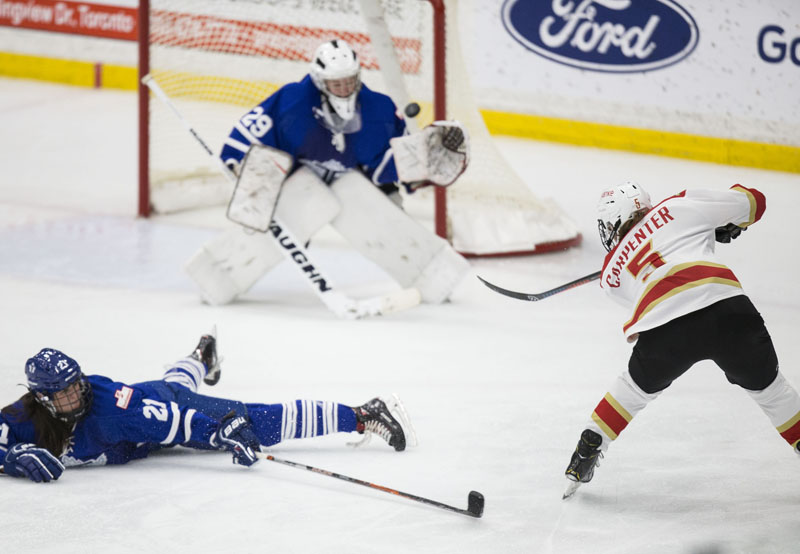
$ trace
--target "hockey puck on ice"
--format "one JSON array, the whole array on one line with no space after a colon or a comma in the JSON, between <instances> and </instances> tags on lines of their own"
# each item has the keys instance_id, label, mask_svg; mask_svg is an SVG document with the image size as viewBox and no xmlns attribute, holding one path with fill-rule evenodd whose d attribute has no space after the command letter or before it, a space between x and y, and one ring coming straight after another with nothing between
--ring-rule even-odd
<instances>
[{"instance_id":1,"label":"hockey puck on ice","mask_svg":"<svg viewBox=\"0 0 800 554\"><path fill-rule=\"evenodd\" d=\"M411 102L405 107L404 112L407 117L412 118L416 117L420 113L421 107L415 102Z\"/></svg>"},{"instance_id":2,"label":"hockey puck on ice","mask_svg":"<svg viewBox=\"0 0 800 554\"><path fill-rule=\"evenodd\" d=\"M475 491L471 491L468 496L468 512L469 512L476 517L481 517L483 513L484 507L484 496L479 492Z\"/></svg>"}]
</instances>

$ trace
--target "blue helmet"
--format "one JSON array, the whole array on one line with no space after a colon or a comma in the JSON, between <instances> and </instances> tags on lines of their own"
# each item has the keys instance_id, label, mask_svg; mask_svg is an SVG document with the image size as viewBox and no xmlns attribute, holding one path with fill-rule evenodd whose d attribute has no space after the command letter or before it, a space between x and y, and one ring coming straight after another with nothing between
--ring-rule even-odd
<instances>
[{"instance_id":1,"label":"blue helmet","mask_svg":"<svg viewBox=\"0 0 800 554\"><path fill-rule=\"evenodd\" d=\"M83 374L79 365L75 360L56 349L45 348L31 358L27 360L25 369L29 390L34 393L36 400L48 410L52 416L68 423L74 423L86 414L91 406L92 394L91 387ZM53 394L63 390L79 382L80 406L67 412L58 410L53 401Z\"/></svg>"}]
</instances>

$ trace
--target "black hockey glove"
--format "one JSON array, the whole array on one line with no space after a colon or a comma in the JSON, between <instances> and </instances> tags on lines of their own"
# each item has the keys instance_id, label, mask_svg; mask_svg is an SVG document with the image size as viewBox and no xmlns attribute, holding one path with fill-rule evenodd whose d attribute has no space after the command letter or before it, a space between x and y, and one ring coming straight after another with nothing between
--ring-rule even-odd
<instances>
[{"instance_id":1,"label":"black hockey glove","mask_svg":"<svg viewBox=\"0 0 800 554\"><path fill-rule=\"evenodd\" d=\"M731 223L715 229L715 238L716 242L725 243L729 243L739 237L742 231L746 230L746 228L742 228L735 224Z\"/></svg>"},{"instance_id":2,"label":"black hockey glove","mask_svg":"<svg viewBox=\"0 0 800 554\"><path fill-rule=\"evenodd\" d=\"M65 469L62 463L46 449L38 447L34 444L19 443L12 446L6 454L3 466L4 472L11 476L24 476L35 482L48 482L52 480L57 480Z\"/></svg>"},{"instance_id":3,"label":"black hockey glove","mask_svg":"<svg viewBox=\"0 0 800 554\"><path fill-rule=\"evenodd\" d=\"M210 443L214 447L227 450L233 454L233 464L251 466L259 460L254 452L260 450L260 445L248 418L236 415L232 410L220 422L216 432L211 438Z\"/></svg>"},{"instance_id":4,"label":"black hockey glove","mask_svg":"<svg viewBox=\"0 0 800 554\"><path fill-rule=\"evenodd\" d=\"M447 127L442 137L442 145L449 150L455 152L459 152L465 138L463 130L459 126Z\"/></svg>"}]
</instances>

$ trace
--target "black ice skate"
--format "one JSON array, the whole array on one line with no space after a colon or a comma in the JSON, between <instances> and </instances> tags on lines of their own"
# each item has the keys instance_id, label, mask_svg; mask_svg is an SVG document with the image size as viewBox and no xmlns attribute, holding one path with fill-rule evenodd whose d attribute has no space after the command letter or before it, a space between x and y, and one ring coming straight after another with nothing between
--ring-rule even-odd
<instances>
[{"instance_id":1,"label":"black ice skate","mask_svg":"<svg viewBox=\"0 0 800 554\"><path fill-rule=\"evenodd\" d=\"M371 434L376 434L382 438L397 451L403 451L406 447L406 429L409 433L412 445L416 445L416 436L411 426L402 404L395 395L386 401L376 397L360 407L353 408L357 419L357 432L366 435L361 442L353 444L353 446L360 446L369 442Z\"/></svg>"},{"instance_id":2,"label":"black ice skate","mask_svg":"<svg viewBox=\"0 0 800 554\"><path fill-rule=\"evenodd\" d=\"M599 434L589 429L585 429L582 434L565 473L568 480L572 481L563 496L564 499L571 497L582 483L589 483L593 477L594 471L599 464L599 459L604 457L600 448L603 439Z\"/></svg>"},{"instance_id":3,"label":"black ice skate","mask_svg":"<svg viewBox=\"0 0 800 554\"><path fill-rule=\"evenodd\" d=\"M206 369L206 374L204 378L204 383L210 386L214 386L220 380L221 372L221 359L218 358L216 348L216 328L214 328L211 333L203 335L194 351L188 356L203 363Z\"/></svg>"}]
</instances>

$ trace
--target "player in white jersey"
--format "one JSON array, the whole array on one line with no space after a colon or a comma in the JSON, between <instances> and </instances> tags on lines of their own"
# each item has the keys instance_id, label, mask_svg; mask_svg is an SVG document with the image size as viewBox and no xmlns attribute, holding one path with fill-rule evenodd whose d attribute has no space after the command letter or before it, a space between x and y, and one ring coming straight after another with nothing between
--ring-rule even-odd
<instances>
[{"instance_id":1,"label":"player in white jersey","mask_svg":"<svg viewBox=\"0 0 800 554\"><path fill-rule=\"evenodd\" d=\"M636 182L628 181L602 193L599 203L599 231L604 247L609 251L602 270L601 285L607 294L630 309L630 318L622 325L627 340L635 343L626 371L616 379L589 419L566 471L570 484L565 497L571 496L579 484L591 481L598 460L634 417L675 380L698 361L711 359L724 371L729 382L743 387L759 405L784 439L800 454L800 397L779 372L776 354L762 318L743 291L741 284L731 269L717 261L714 254L715 242L729 242L762 217L766 207L765 196L758 190L737 185L726 191L700 190L684 191L653 206L647 193Z\"/></svg>"}]
</instances>

